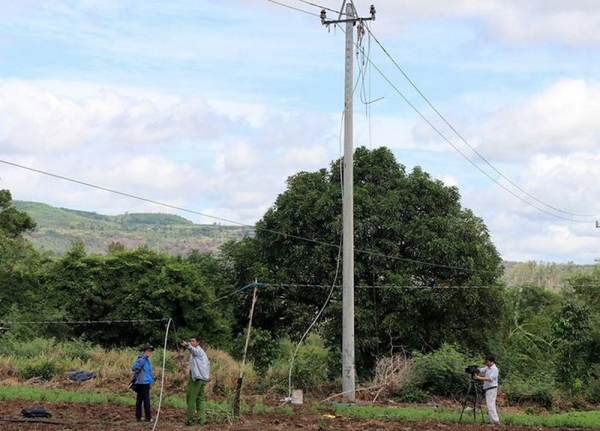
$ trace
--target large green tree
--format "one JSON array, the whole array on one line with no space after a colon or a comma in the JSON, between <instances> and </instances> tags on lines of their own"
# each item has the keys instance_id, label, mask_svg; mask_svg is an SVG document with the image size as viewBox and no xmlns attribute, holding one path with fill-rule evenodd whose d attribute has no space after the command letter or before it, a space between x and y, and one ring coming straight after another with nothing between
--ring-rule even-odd
<instances>
[{"instance_id":1,"label":"large green tree","mask_svg":"<svg viewBox=\"0 0 600 431\"><path fill-rule=\"evenodd\" d=\"M67 255L56 261L47 273L47 283L53 292L52 297L73 321L86 321L155 320L172 318L180 338L198 332L208 344L219 347L228 347L231 339L230 325L222 315L211 303L215 298L214 287L207 282L201 270L209 265L208 258L203 260L197 256L190 260L152 251L144 247L133 250L116 251L108 255L87 255L82 244L78 243L73 245ZM103 344L118 345L134 345L147 342L161 343L164 336L164 324L151 322L111 325L100 324L73 326L76 334Z\"/></svg>"},{"instance_id":2,"label":"large green tree","mask_svg":"<svg viewBox=\"0 0 600 431\"><path fill-rule=\"evenodd\" d=\"M18 309L22 310L33 309L39 310L39 303L37 299L40 288L37 282L41 260L39 255L28 241L23 237L23 233L33 230L36 226L34 221L28 214L17 209L12 204L12 197L9 190L0 190L0 316L5 315L9 309Z\"/></svg>"},{"instance_id":3,"label":"large green tree","mask_svg":"<svg viewBox=\"0 0 600 431\"><path fill-rule=\"evenodd\" d=\"M354 156L356 327L357 358L366 366L379 353L405 348L424 350L436 349L445 342L458 342L470 348L485 349L490 345L491 335L502 313L502 293L495 287L502 270L501 260L484 223L469 210L461 207L459 190L433 179L418 166L409 174L387 148L374 149L358 148ZM247 279L256 276L259 280L282 285L263 288L257 314L257 326L297 337L302 334L325 301L328 285L341 283L340 254L342 223L342 185L340 172L343 160L336 160L329 168L314 172L302 172L288 178L288 186L257 224L256 237L243 243L236 258L247 263L238 268L239 274ZM341 334L341 288L336 288L324 320L323 331L334 344L338 344ZM455 286L475 286L484 288L455 289Z\"/></svg>"}]
</instances>

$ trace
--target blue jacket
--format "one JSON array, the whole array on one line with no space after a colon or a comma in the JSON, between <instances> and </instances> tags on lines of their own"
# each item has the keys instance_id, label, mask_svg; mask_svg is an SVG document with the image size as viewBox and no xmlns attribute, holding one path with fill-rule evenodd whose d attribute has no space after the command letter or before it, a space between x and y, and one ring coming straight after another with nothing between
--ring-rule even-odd
<instances>
[{"instance_id":1,"label":"blue jacket","mask_svg":"<svg viewBox=\"0 0 600 431\"><path fill-rule=\"evenodd\" d=\"M132 370L135 376L137 372L137 377L134 384L152 384L154 381L152 372L152 368L150 362L148 358L145 354L141 354L135 361L132 366Z\"/></svg>"}]
</instances>

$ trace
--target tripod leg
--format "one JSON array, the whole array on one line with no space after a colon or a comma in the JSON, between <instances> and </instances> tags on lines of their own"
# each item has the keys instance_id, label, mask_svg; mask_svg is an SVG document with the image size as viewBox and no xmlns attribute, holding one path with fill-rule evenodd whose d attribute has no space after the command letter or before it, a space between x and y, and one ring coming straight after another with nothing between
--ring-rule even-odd
<instances>
[{"instance_id":1,"label":"tripod leg","mask_svg":"<svg viewBox=\"0 0 600 431\"><path fill-rule=\"evenodd\" d=\"M469 397L469 395L471 391L471 385L470 383L464 399L463 406L460 416L459 423L462 423L463 416L466 409Z\"/></svg>"},{"instance_id":2,"label":"tripod leg","mask_svg":"<svg viewBox=\"0 0 600 431\"><path fill-rule=\"evenodd\" d=\"M472 382L472 384L474 388L473 409L473 421L475 424L476 420L476 416L478 401L478 388L475 383Z\"/></svg>"}]
</instances>

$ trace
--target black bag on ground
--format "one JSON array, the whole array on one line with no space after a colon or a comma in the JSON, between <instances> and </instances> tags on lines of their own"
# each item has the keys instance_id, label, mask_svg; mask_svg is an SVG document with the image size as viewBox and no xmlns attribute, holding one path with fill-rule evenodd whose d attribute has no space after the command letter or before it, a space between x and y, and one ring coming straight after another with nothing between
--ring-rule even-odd
<instances>
[{"instance_id":1,"label":"black bag on ground","mask_svg":"<svg viewBox=\"0 0 600 431\"><path fill-rule=\"evenodd\" d=\"M52 414L44 408L39 407L41 408L30 408L22 409L21 412L23 417L28 418L51 418Z\"/></svg>"}]
</instances>

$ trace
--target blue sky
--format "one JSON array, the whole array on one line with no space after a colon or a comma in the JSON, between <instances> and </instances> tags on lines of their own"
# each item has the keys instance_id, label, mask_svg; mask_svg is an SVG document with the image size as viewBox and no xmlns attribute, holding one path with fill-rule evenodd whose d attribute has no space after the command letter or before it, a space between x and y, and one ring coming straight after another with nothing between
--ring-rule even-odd
<instances>
[{"instance_id":1,"label":"blue sky","mask_svg":"<svg viewBox=\"0 0 600 431\"><path fill-rule=\"evenodd\" d=\"M303 12L264 0L177 0L173 1L61 0L0 0L0 159L240 223L253 224L271 206L290 175L326 167L341 155L340 132L343 105L344 35L340 29L322 27L317 16L320 9L300 0L277 0ZM376 1L377 20L368 24L373 34L400 67L486 163L434 113L371 37L363 38L364 53L355 58L355 78L363 71L355 99L355 146L388 146L409 170L417 164L434 177L459 188L464 206L483 218L500 253L505 260L590 263L600 256L600 230L593 225L600 216L599 162L600 114L600 3L589 0L454 0ZM14 198L109 214L144 211L174 212L167 208L79 185L0 163L0 186L12 191ZM398 90L451 142L456 150L405 102ZM339 11L342 0L323 0L312 2ZM368 16L370 2L354 0L359 15ZM181 213L197 223L213 223L218 219ZM358 95L373 101L369 113Z\"/></svg>"}]
</instances>

